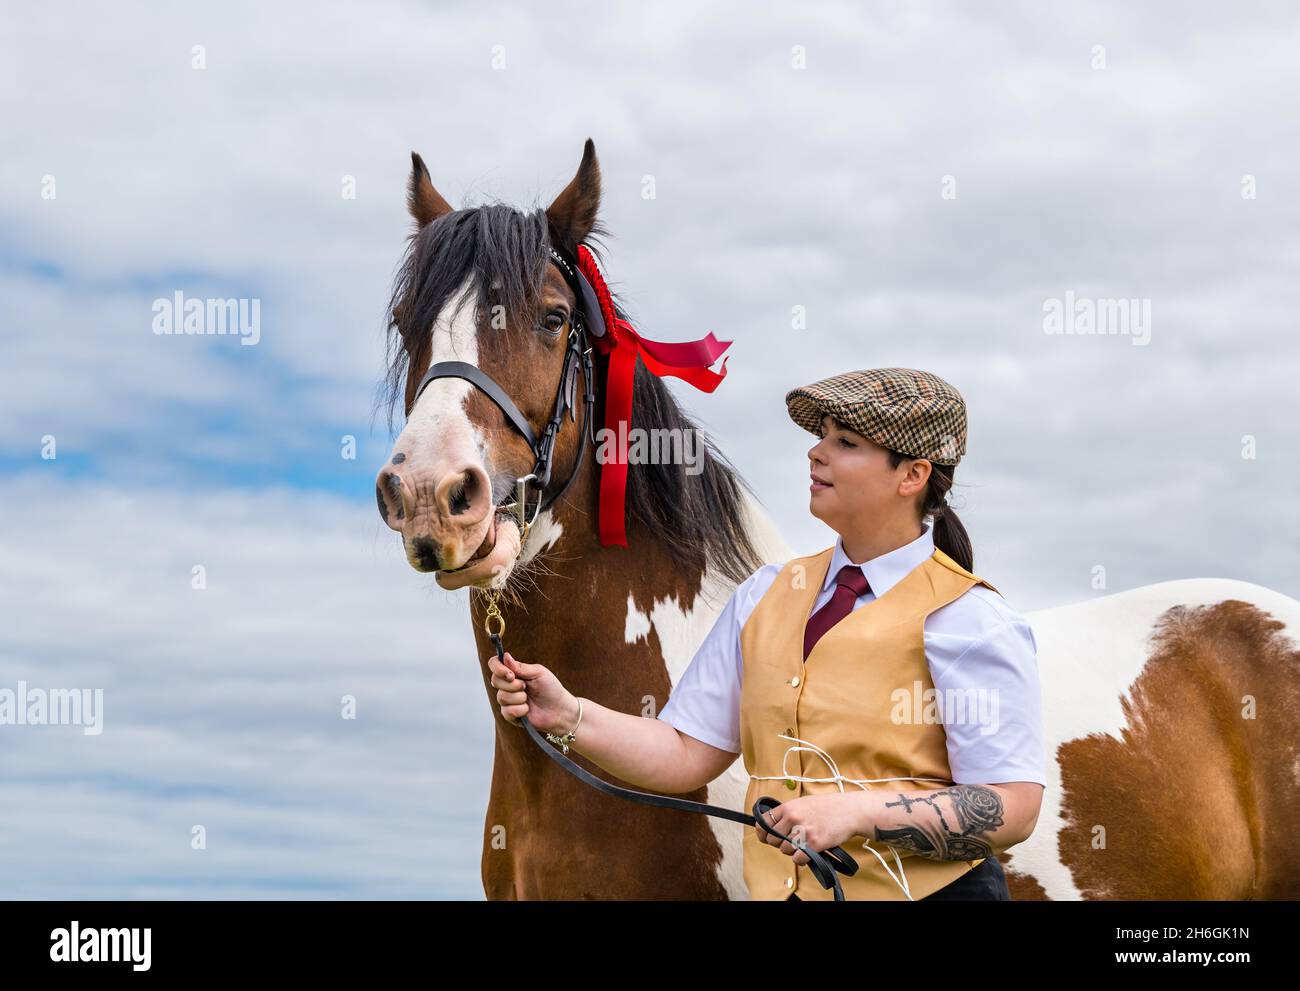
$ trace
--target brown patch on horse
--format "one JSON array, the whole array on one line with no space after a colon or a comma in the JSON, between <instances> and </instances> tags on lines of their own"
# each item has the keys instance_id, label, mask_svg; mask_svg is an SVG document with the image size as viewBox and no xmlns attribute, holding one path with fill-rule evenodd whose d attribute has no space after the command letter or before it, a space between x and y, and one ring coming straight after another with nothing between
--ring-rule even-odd
<instances>
[{"instance_id":1,"label":"brown patch on horse","mask_svg":"<svg viewBox=\"0 0 1300 991\"><path fill-rule=\"evenodd\" d=\"M1292 821L1299 796L1296 726L1300 725L1300 653L1283 632L1284 624L1245 601L1227 600L1210 606L1170 608L1155 624L1149 658L1121 704L1128 721L1120 740L1098 732L1062 745L1057 753L1062 775L1062 829L1059 835L1060 855L1085 899L1294 899L1300 896L1300 842ZM1096 827L1104 827L1105 848L1093 849ZM1257 708L1248 719L1251 699Z\"/></svg>"},{"instance_id":2,"label":"brown patch on horse","mask_svg":"<svg viewBox=\"0 0 1300 991\"><path fill-rule=\"evenodd\" d=\"M490 301L477 330L481 346L477 364L495 382L510 382L510 396L539 439L553 414L557 387L563 371L569 326L554 335L541 335L535 328L552 309L566 309L572 315L577 305L574 294L554 264L547 264L543 274L541 292L533 312L517 316L505 327L493 327ZM485 449L490 452L489 469L495 476L517 478L529 473L536 459L526 440L514 428L504 413L482 389L468 388L464 405L465 413L483 437ZM582 417L580 409L572 422L567 416L555 440L553 477L557 485L567 477L567 468L577 457ZM581 405L582 374L579 370L575 396L577 406ZM410 378L417 384L429 367L426 357L423 370ZM495 494L499 497L513 491L511 487ZM520 369L528 369L528 375L520 376Z\"/></svg>"},{"instance_id":3,"label":"brown patch on horse","mask_svg":"<svg viewBox=\"0 0 1300 991\"><path fill-rule=\"evenodd\" d=\"M431 339L426 335L421 342L414 345L410 357L410 373L407 377L404 389L404 410L408 417L414 404L419 385L424 376L428 372L431 361Z\"/></svg>"}]
</instances>

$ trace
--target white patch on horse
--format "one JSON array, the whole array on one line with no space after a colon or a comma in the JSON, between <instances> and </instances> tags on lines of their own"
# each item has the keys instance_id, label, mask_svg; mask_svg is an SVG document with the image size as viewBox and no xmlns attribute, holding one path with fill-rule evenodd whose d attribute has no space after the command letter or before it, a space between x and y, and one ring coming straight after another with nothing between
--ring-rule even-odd
<instances>
[{"instance_id":1,"label":"white patch on horse","mask_svg":"<svg viewBox=\"0 0 1300 991\"><path fill-rule=\"evenodd\" d=\"M1155 584L1073 605L1026 613L1037 644L1043 703L1047 782L1037 827L1029 839L1011 848L1013 870L1035 877L1050 899L1079 900L1082 894L1058 854L1058 839L1064 824L1061 807L1062 786L1058 752L1061 745L1094 733L1105 733L1120 741L1127 723L1120 704L1148 661L1150 637L1157 619L1171 607L1211 605L1229 599L1244 600L1287 624L1288 631L1300 629L1300 604L1285 595L1251 583L1225 579L1188 579Z\"/></svg>"},{"instance_id":2,"label":"white patch on horse","mask_svg":"<svg viewBox=\"0 0 1300 991\"><path fill-rule=\"evenodd\" d=\"M431 344L430 365L437 362L455 360L478 366L476 301L473 297L473 276L469 275L456 292L449 295L430 330ZM413 408L411 416L442 417L463 413L464 402L475 385L463 379L448 377L436 379L429 383Z\"/></svg>"},{"instance_id":3,"label":"white patch on horse","mask_svg":"<svg viewBox=\"0 0 1300 991\"><path fill-rule=\"evenodd\" d=\"M434 450L438 458L450 462L475 456L482 461L485 454L485 443L482 433L471 422L464 407L474 385L465 379L446 377L432 380L418 398L402 432L403 446L418 450ZM437 362L455 360L478 366L476 301L473 288L473 277L469 276L457 291L450 295L430 330L431 344L430 365Z\"/></svg>"},{"instance_id":4,"label":"white patch on horse","mask_svg":"<svg viewBox=\"0 0 1300 991\"><path fill-rule=\"evenodd\" d=\"M564 531L563 525L556 519L552 509L548 507L539 514L535 522L530 526L528 535L518 558L518 564L525 564L538 554L555 545L562 538Z\"/></svg>"},{"instance_id":5,"label":"white patch on horse","mask_svg":"<svg viewBox=\"0 0 1300 991\"><path fill-rule=\"evenodd\" d=\"M625 622L625 643L634 644L641 639L647 637L651 630L651 624L650 617L639 611L636 607L633 595L629 591L627 599L627 612ZM671 680L674 685L675 680Z\"/></svg>"}]
</instances>

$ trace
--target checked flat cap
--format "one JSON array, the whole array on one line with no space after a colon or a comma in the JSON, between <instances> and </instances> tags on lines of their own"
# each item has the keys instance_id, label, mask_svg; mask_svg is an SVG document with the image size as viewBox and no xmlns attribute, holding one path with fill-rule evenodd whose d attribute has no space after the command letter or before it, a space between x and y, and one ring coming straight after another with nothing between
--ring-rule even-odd
<instances>
[{"instance_id":1,"label":"checked flat cap","mask_svg":"<svg viewBox=\"0 0 1300 991\"><path fill-rule=\"evenodd\" d=\"M787 409L795 423L819 437L821 418L827 413L880 446L914 457L923 457L937 464L956 465L966 450L967 420L964 398L953 386L932 373L906 368L880 368L840 374L790 391L786 396Z\"/></svg>"}]
</instances>

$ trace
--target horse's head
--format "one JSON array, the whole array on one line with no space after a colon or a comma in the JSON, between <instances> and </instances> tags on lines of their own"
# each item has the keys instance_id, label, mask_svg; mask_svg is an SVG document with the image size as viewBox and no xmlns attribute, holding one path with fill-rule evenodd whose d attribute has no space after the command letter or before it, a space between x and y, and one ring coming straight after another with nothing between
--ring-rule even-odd
<instances>
[{"instance_id":1,"label":"horse's head","mask_svg":"<svg viewBox=\"0 0 1300 991\"><path fill-rule=\"evenodd\" d=\"M579 304L573 286L548 253L553 244L570 254L599 227L600 176L593 143L588 139L576 176L548 208L525 213L498 203L457 211L436 191L421 157L414 154L407 203L417 226L396 280L391 304L389 388L394 399L404 394L407 421L377 479L378 510L389 527L401 534L408 562L419 572L434 572L441 587L503 586L521 553L520 531L501 510L515 496L515 480L531 473L537 457L522 433L484 389L461 377L437 377L420 386L427 370L435 362L463 362L480 370L512 403L538 439L555 412L557 393L573 342L571 335ZM552 477L563 481L580 449L579 422L556 434Z\"/></svg>"}]
</instances>

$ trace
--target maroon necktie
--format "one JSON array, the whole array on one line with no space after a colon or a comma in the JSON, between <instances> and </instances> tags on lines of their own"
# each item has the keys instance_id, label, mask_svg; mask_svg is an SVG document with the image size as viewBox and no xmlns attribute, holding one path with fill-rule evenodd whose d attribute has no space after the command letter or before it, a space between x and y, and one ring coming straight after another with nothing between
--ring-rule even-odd
<instances>
[{"instance_id":1,"label":"maroon necktie","mask_svg":"<svg viewBox=\"0 0 1300 991\"><path fill-rule=\"evenodd\" d=\"M811 616L806 624L804 640L804 660L808 657L818 640L837 623L851 612L858 597L870 591L870 586L860 566L850 564L841 568L836 577L836 587L830 600Z\"/></svg>"}]
</instances>

